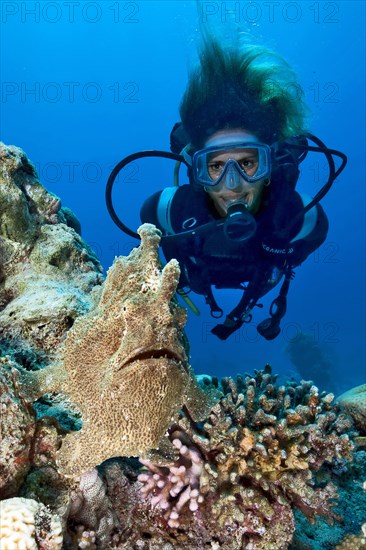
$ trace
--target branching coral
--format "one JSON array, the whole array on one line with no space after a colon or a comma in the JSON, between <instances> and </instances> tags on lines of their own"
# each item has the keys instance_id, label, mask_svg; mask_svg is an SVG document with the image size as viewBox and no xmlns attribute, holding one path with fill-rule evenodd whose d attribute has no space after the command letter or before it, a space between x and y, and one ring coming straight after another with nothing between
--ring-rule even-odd
<instances>
[{"instance_id":1,"label":"branching coral","mask_svg":"<svg viewBox=\"0 0 366 550\"><path fill-rule=\"evenodd\" d=\"M175 432L171 437L173 445L179 450L179 464L174 465L169 468L157 466L146 460L140 459L140 462L150 470L150 473L143 473L139 475L138 480L143 483L142 492L145 497L152 494L151 505L154 507L158 506L162 511L167 510L165 517L169 527L179 527L179 515L183 507L187 504L192 512L198 509L199 504L203 502L203 496L199 493L200 481L204 467L204 463L200 454L196 448L187 446L181 442L185 439L183 432Z\"/></svg>"},{"instance_id":2,"label":"branching coral","mask_svg":"<svg viewBox=\"0 0 366 550\"><path fill-rule=\"evenodd\" d=\"M297 507L310 519L318 514L335 517L331 510L336 493L335 487L329 483L323 487L316 488L314 474L326 464L331 464L333 460L351 460L352 445L345 432L351 428L352 422L343 415L338 415L332 404L333 394L319 394L316 387L306 381L298 385L277 386L269 365L262 371L256 372L255 377L238 377L236 384L232 379L223 379L224 398L214 406L204 424L196 424L184 413L173 427L170 436L174 442L178 438L186 450L177 462L163 469L145 463L150 471L139 478L143 485L143 494L149 497L151 505L160 507L170 527L180 527L180 531L192 530L192 522L201 523L224 545L231 539L232 549L251 548L259 549L286 548L292 537L294 526L292 508ZM191 473L198 464L194 486L195 504L190 509ZM218 533L218 528L224 533L231 533L229 540ZM188 459L185 470L181 470L182 461ZM281 540L282 547L275 546L277 540ZM175 489L178 483L178 495Z\"/></svg>"}]
</instances>

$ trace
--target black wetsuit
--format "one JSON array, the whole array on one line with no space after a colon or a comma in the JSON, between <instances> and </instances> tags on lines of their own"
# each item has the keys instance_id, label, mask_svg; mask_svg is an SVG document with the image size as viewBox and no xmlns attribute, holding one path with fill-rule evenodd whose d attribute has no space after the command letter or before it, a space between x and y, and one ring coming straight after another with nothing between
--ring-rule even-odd
<instances>
[{"instance_id":1,"label":"black wetsuit","mask_svg":"<svg viewBox=\"0 0 366 550\"><path fill-rule=\"evenodd\" d=\"M260 209L255 216L257 227L254 236L245 241L229 241L225 236L222 229L210 231L206 235L180 239L162 246L166 259L176 258L180 263L182 271L179 287L189 286L192 290L205 295L208 283L219 288L239 288L241 283L250 281L262 271L274 269L283 270L285 256L280 252L282 243L288 241L292 251L290 264L294 267L300 264L325 241L328 229L328 221L323 209L318 203L304 217L303 208L311 199L306 200L289 185L278 185L272 178L271 185L265 189ZM184 185L157 192L146 200L141 209L141 221L155 224L164 234L178 234L215 220L221 219L209 195L202 189L197 190L191 185ZM280 277L263 292L263 294L278 283Z\"/></svg>"}]
</instances>

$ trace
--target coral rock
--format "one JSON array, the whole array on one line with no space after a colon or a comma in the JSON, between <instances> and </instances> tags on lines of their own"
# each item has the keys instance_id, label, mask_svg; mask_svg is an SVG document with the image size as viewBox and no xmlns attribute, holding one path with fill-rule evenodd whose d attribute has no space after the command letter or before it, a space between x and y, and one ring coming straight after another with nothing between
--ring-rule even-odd
<instances>
[{"instance_id":1,"label":"coral rock","mask_svg":"<svg viewBox=\"0 0 366 550\"><path fill-rule=\"evenodd\" d=\"M36 427L35 414L31 406L20 397L18 392L16 370L7 358L0 358L0 430L1 434L0 457L0 489L1 497L5 498L16 495L17 491L30 467L30 453Z\"/></svg>"},{"instance_id":2,"label":"coral rock","mask_svg":"<svg viewBox=\"0 0 366 550\"><path fill-rule=\"evenodd\" d=\"M75 230L66 224L71 218L70 214L64 215L60 199L45 189L40 183L35 169L21 149L0 143L0 340L10 349L17 345L19 354L22 346L26 349L27 345L52 355L68 330L78 316L90 310L94 305L92 290L99 287L103 279L101 274L102 269L94 253Z\"/></svg>"},{"instance_id":3,"label":"coral rock","mask_svg":"<svg viewBox=\"0 0 366 550\"><path fill-rule=\"evenodd\" d=\"M364 434L366 434L366 383L349 390L338 397L337 400L343 410L352 417L354 421L357 428Z\"/></svg>"}]
</instances>

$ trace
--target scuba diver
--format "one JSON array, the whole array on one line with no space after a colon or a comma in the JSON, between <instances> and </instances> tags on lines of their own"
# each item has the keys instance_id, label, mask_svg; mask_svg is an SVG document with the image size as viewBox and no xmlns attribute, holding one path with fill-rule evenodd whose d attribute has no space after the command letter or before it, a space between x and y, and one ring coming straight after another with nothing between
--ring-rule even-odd
<instances>
[{"instance_id":1,"label":"scuba diver","mask_svg":"<svg viewBox=\"0 0 366 550\"><path fill-rule=\"evenodd\" d=\"M146 199L140 211L141 221L155 224L162 232L162 250L167 261L176 257L182 270L177 292L184 297L191 291L204 296L214 318L223 317L223 311L216 302L212 289L242 289L242 294L238 304L211 332L223 340L252 319L252 311L262 297L283 280L279 295L272 303L269 317L257 325L258 332L269 341L280 334L280 322L285 314L288 289L296 268L325 241L328 230L327 217L319 201L327 192L347 161L344 154L326 147L320 139L306 132L304 126L306 108L301 96L295 100L286 92L290 85L300 91L292 69L280 56L262 47L223 48L215 38L205 34L198 67L191 75L180 106L181 121L174 126L171 135L171 153L147 151L131 155L116 166L107 184L107 205L113 219L126 233L135 235L119 219L112 206L111 191L116 175L128 162L144 156L160 156L174 159L186 165L189 183L165 188ZM329 179L314 198L298 193L295 188L300 174L299 166L309 151L324 153L329 166ZM333 155L340 157L343 164L336 170Z\"/></svg>"}]
</instances>

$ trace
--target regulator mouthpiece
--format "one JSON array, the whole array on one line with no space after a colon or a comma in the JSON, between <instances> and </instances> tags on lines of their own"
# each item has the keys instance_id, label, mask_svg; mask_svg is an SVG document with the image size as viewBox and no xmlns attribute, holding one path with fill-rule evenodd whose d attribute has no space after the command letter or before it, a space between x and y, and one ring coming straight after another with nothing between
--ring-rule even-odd
<instances>
[{"instance_id":1,"label":"regulator mouthpiece","mask_svg":"<svg viewBox=\"0 0 366 550\"><path fill-rule=\"evenodd\" d=\"M227 213L223 229L225 235L229 240L236 241L243 241L247 240L253 236L256 230L256 221L252 214L248 211L245 203L241 201L235 201L228 206Z\"/></svg>"}]
</instances>

